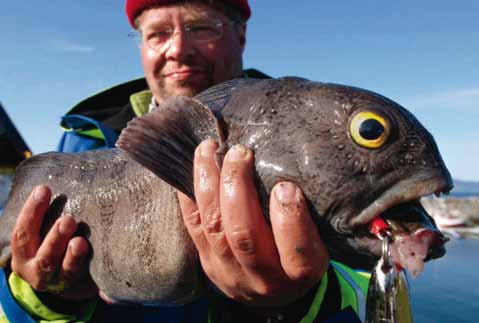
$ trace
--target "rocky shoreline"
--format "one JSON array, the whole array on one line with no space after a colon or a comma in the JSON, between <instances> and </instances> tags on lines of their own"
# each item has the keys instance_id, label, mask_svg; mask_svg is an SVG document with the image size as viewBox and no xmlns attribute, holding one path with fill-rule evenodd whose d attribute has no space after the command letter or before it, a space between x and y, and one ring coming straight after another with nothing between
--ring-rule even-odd
<instances>
[{"instance_id":1,"label":"rocky shoreline","mask_svg":"<svg viewBox=\"0 0 479 323\"><path fill-rule=\"evenodd\" d=\"M435 220L437 225L442 231L450 236L457 238L470 238L479 239L479 196L475 196L471 197L444 197L438 198L432 197L428 197L421 199L421 203L428 212Z\"/></svg>"}]
</instances>

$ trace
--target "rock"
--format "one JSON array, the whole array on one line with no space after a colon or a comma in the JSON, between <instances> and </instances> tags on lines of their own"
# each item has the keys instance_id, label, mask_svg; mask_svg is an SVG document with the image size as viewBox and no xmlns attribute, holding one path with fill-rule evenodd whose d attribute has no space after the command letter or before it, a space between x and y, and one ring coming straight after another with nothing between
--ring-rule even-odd
<instances>
[{"instance_id":1,"label":"rock","mask_svg":"<svg viewBox=\"0 0 479 323\"><path fill-rule=\"evenodd\" d=\"M429 214L434 218L437 225L442 231L454 237L473 238L479 239L479 196L474 197L465 197L461 198L457 197L446 197L436 198L430 197L422 198L421 202Z\"/></svg>"}]
</instances>

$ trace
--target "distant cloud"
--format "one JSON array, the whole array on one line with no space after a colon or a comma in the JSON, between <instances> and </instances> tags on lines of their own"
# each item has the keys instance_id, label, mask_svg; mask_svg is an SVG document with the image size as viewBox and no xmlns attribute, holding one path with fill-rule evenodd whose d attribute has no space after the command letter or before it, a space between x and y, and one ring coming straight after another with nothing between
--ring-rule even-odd
<instances>
[{"instance_id":1,"label":"distant cloud","mask_svg":"<svg viewBox=\"0 0 479 323\"><path fill-rule=\"evenodd\" d=\"M474 109L474 111L479 111L479 87L474 88L470 88L460 89L425 95L410 99L403 102L405 106L415 109L434 108L434 109L441 108L468 109Z\"/></svg>"},{"instance_id":2,"label":"distant cloud","mask_svg":"<svg viewBox=\"0 0 479 323\"><path fill-rule=\"evenodd\" d=\"M80 44L73 42L73 41L57 39L54 39L49 42L49 49L57 52L72 53L90 53L94 51L93 47Z\"/></svg>"}]
</instances>

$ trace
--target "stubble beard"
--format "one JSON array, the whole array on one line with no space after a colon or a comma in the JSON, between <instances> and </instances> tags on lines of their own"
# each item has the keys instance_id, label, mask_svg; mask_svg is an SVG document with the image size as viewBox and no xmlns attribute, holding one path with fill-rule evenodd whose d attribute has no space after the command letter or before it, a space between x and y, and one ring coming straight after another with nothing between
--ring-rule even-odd
<instances>
[{"instance_id":1,"label":"stubble beard","mask_svg":"<svg viewBox=\"0 0 479 323\"><path fill-rule=\"evenodd\" d=\"M168 82L163 78L159 78L156 83L156 93L153 93L157 101L160 102L164 101L174 96L181 96L192 97L201 92L214 85L215 83L211 73L207 73L208 77L200 84L187 80L181 80L173 82Z\"/></svg>"}]
</instances>

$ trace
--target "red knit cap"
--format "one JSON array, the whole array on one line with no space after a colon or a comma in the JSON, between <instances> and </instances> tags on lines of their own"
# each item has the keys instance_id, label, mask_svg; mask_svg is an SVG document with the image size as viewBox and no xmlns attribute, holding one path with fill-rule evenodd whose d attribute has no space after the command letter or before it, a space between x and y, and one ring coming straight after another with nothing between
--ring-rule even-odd
<instances>
[{"instance_id":1,"label":"red knit cap","mask_svg":"<svg viewBox=\"0 0 479 323\"><path fill-rule=\"evenodd\" d=\"M151 6L173 3L181 1L179 0L126 0L125 8L128 19L130 24L134 27L134 21L137 16L145 9ZM248 3L248 0L221 0L224 2L232 6L237 8L242 11L242 13L246 20L251 16L251 10Z\"/></svg>"}]
</instances>

